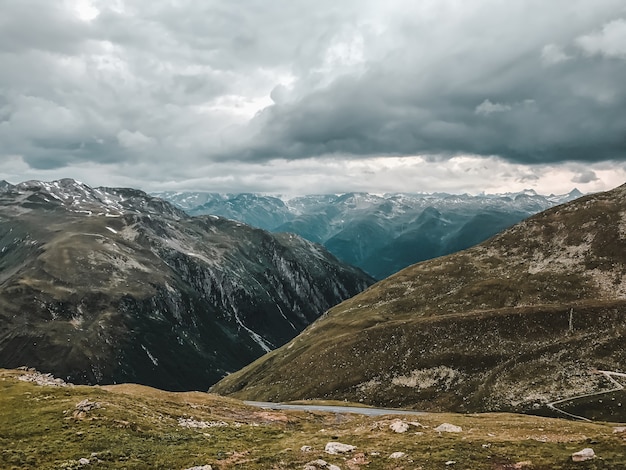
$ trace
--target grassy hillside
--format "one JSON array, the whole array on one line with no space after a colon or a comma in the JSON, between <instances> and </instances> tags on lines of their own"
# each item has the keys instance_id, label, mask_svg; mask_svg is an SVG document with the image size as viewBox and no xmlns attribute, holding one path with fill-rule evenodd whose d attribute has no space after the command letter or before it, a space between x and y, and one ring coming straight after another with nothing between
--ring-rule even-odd
<instances>
[{"instance_id":1,"label":"grassy hillside","mask_svg":"<svg viewBox=\"0 0 626 470\"><path fill-rule=\"evenodd\" d=\"M334 308L287 345L268 354L242 370L223 379L211 390L241 398L271 400L314 399L344 399L371 404L412 406L418 409L465 411L538 411L557 399L616 388L612 382L593 369L625 372L626 360L626 185L609 192L589 196L539 214L472 249L412 266Z\"/></svg>"},{"instance_id":2,"label":"grassy hillside","mask_svg":"<svg viewBox=\"0 0 626 470\"><path fill-rule=\"evenodd\" d=\"M445 468L498 469L625 469L623 457L626 433L615 432L615 424L601 423L591 424L528 416L501 414L470 415L432 414L420 416L378 417L314 412L270 411L249 407L236 400L203 393L173 393L131 384L104 387L39 385L22 379L35 379L35 372L0 369L0 469L187 469L197 466L211 465L212 469L303 469L307 463L320 459L344 469L378 469L419 468L424 470ZM351 453L332 456L324 452L325 444L335 441L357 446ZM573 463L570 454L591 446L598 457L589 462ZM463 428L459 433L438 432L434 429L443 423L450 423ZM408 424L406 433L395 433L389 426L398 420ZM393 452L404 452L404 456L397 459L389 458Z\"/></svg>"}]
</instances>

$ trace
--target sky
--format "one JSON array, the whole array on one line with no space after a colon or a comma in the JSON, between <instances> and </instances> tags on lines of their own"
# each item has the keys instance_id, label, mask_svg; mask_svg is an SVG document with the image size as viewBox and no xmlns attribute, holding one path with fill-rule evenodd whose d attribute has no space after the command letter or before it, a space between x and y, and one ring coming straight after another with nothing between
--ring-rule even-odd
<instances>
[{"instance_id":1,"label":"sky","mask_svg":"<svg viewBox=\"0 0 626 470\"><path fill-rule=\"evenodd\" d=\"M626 1L620 0L249 0L0 0L0 178L12 182L74 178L93 186L126 186L150 191L179 190L303 194L363 191L375 193L404 192L498 193L531 188L542 194L606 190L626 182Z\"/></svg>"}]
</instances>

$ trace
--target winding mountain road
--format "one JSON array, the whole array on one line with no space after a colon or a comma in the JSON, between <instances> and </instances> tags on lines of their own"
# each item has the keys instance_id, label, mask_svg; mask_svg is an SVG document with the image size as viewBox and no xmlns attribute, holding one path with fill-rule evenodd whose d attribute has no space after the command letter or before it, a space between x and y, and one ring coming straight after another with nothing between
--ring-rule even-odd
<instances>
[{"instance_id":1,"label":"winding mountain road","mask_svg":"<svg viewBox=\"0 0 626 470\"><path fill-rule=\"evenodd\" d=\"M244 401L245 404L266 409L280 410L314 411L340 413L338 414L349 413L359 414L367 416L402 415L425 415L425 412L414 411L393 409L375 408L371 408L352 406L311 405L289 404L253 401Z\"/></svg>"},{"instance_id":2,"label":"winding mountain road","mask_svg":"<svg viewBox=\"0 0 626 470\"><path fill-rule=\"evenodd\" d=\"M612 371L595 370L592 372L604 375L609 381L615 384L616 388L610 390L580 395L559 400L549 403L545 406L556 412L563 414L572 418L578 419L589 422L593 422L590 419L580 416L572 414L558 408L557 405L563 403L583 398L586 398L603 395L617 391L624 390L625 386L613 378L614 376L626 379L626 374Z\"/></svg>"}]
</instances>

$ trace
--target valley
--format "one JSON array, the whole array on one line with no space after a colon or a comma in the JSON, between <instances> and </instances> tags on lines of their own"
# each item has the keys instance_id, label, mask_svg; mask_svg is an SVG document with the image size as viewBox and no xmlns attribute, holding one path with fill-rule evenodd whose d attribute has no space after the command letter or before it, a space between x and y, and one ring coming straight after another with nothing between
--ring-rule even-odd
<instances>
[{"instance_id":1,"label":"valley","mask_svg":"<svg viewBox=\"0 0 626 470\"><path fill-rule=\"evenodd\" d=\"M0 470L626 470L626 0L495 1L491 0L295 1L229 0L0 0Z\"/></svg>"},{"instance_id":2,"label":"valley","mask_svg":"<svg viewBox=\"0 0 626 470\"><path fill-rule=\"evenodd\" d=\"M377 279L383 279L412 264L465 249L478 243L538 212L580 197L582 193L575 189L568 194L543 196L531 190L504 194L456 195L443 193L425 194L383 194L355 193L283 197L255 194L225 194L194 192L156 192L152 194L170 202L191 215L210 214L222 216L275 232L291 232L324 246L341 260L364 270Z\"/></svg>"},{"instance_id":3,"label":"valley","mask_svg":"<svg viewBox=\"0 0 626 470\"><path fill-rule=\"evenodd\" d=\"M471 248L412 265L377 283L362 271L339 261L323 247L291 233L272 233L214 215L191 216L169 203L133 189L92 188L72 180L0 185L0 399L0 465L9 468L170 468L212 470L233 468L335 470L420 468L523 469L624 468L625 423L626 305L626 185L545 210ZM435 209L425 209L420 218L440 217ZM369 414L354 413L354 406L366 406Z\"/></svg>"},{"instance_id":4,"label":"valley","mask_svg":"<svg viewBox=\"0 0 626 470\"><path fill-rule=\"evenodd\" d=\"M595 369L624 373L626 328L626 238L623 230L626 213L626 185L611 191L587 196L541 213L468 250L411 266L335 307L288 344L268 354L212 387L211 391L249 400L284 401L307 399L344 400L378 406L408 407L428 411L486 412L503 411L546 413L551 402L615 389L614 383ZM615 408L612 419L625 420L623 412Z\"/></svg>"}]
</instances>

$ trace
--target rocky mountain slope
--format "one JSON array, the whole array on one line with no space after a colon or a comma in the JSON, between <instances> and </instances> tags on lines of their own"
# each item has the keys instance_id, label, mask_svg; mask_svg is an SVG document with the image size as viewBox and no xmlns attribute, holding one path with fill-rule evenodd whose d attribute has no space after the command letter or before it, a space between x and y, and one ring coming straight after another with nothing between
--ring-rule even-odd
<instances>
[{"instance_id":1,"label":"rocky mountain slope","mask_svg":"<svg viewBox=\"0 0 626 470\"><path fill-rule=\"evenodd\" d=\"M322 244L332 253L345 262L361 268L378 279L382 279L414 263L462 250L485 240L508 227L538 212L581 196L577 189L565 195L542 196L531 190L496 195L406 194L375 195L364 193L349 193L338 195L310 195L282 200L278 197L253 194L222 194L194 192L161 192L155 194L169 201L191 214L214 214L276 232L293 232L313 242Z\"/></svg>"},{"instance_id":2,"label":"rocky mountain slope","mask_svg":"<svg viewBox=\"0 0 626 470\"><path fill-rule=\"evenodd\" d=\"M172 389L205 389L229 371L236 370L273 348L285 343L330 307L359 292L373 282L365 273L340 263L320 246L289 234L273 234L216 216L192 217L164 201L133 189L92 188L71 179L47 183L31 181L16 185L0 184L0 367L32 366L78 383L106 383L130 381Z\"/></svg>"},{"instance_id":3,"label":"rocky mountain slope","mask_svg":"<svg viewBox=\"0 0 626 470\"><path fill-rule=\"evenodd\" d=\"M411 266L332 309L287 345L267 355L212 387L212 391L252 399L277 401L311 398L350 400L379 405L407 406L427 410L484 411L503 410L540 412L557 400L590 393L613 392L584 406L606 408L610 402L618 412L626 405L626 394L612 379L616 376L598 370L624 375L626 368L626 184L609 192L591 195L541 213L468 250ZM577 407L576 399L567 406Z\"/></svg>"}]
</instances>

